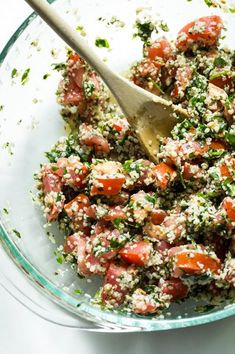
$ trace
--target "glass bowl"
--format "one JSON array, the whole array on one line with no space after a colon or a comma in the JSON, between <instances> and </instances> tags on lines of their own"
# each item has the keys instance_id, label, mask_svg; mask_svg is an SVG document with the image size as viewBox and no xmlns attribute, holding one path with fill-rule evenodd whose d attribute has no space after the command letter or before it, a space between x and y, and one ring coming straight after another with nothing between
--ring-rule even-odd
<instances>
[{"instance_id":1,"label":"glass bowl","mask_svg":"<svg viewBox=\"0 0 235 354\"><path fill-rule=\"evenodd\" d=\"M39 168L39 164L46 161L44 154L59 137L66 134L60 114L55 95L60 76L53 68L52 64L64 61L66 57L66 46L43 21L33 13L20 27L8 42L0 56L0 104L1 164L0 187L1 196L0 207L1 213L0 236L2 245L0 249L1 269L0 283L16 298L26 306L41 316L61 325L99 331L138 331L143 330L148 331L169 329L190 326L210 322L235 314L235 305L224 304L208 313L198 313L194 311L195 303L188 301L172 306L165 317L145 317L105 311L90 302L100 283L95 279L79 279L67 264L60 265L53 254L58 246L63 243L63 236L55 226L45 230L45 220L39 207L33 203L32 198L35 191L33 175ZM139 39L133 39L133 26L138 10L143 9L151 12L152 16L167 22L170 30L167 36L173 38L181 27L192 19L210 14L221 14L227 27L226 38L223 43L233 48L234 44L232 40L235 29L235 15L231 11L225 12L220 8L208 7L204 1L177 1L177 8L171 0L120 0L116 2L105 0L58 0L50 2L68 21L74 27L83 27L88 41L97 53L112 69L122 73L126 71L129 65L141 57L142 47ZM94 47L96 35L109 39L110 49ZM83 289L81 294L75 293L75 289Z\"/></svg>"}]
</instances>

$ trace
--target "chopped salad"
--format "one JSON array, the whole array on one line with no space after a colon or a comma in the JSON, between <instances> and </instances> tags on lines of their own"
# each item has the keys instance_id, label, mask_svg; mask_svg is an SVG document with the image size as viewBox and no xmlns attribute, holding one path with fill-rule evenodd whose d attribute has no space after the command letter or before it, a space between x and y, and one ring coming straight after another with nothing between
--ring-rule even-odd
<instances>
[{"instance_id":1,"label":"chopped salad","mask_svg":"<svg viewBox=\"0 0 235 354\"><path fill-rule=\"evenodd\" d=\"M65 235L63 258L75 266L79 275L83 277L99 276L103 278L103 283L95 302L108 309L121 309L138 314L159 314L173 302L206 295L210 305L221 299L234 299L235 295L235 121L235 52L218 46L223 24L220 16L207 16L191 22L180 30L173 44L165 36L153 41L150 37L144 44L143 58L131 67L129 78L137 85L157 95L167 95L172 101L188 110L190 117L176 124L170 136L161 139L158 165L151 162L142 149L126 118L111 98L108 90L99 77L77 53L70 51L66 62L61 65L62 78L57 91L58 102L62 107L62 117L71 129L68 136L60 138L47 154L48 163L44 164L36 176L38 195L48 222L58 222Z\"/></svg>"}]
</instances>

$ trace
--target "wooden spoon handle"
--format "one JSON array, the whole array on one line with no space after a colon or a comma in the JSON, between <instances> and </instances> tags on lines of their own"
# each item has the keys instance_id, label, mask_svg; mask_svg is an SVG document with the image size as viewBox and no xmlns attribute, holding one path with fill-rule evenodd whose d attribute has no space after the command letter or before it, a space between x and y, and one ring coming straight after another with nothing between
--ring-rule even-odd
<instances>
[{"instance_id":1,"label":"wooden spoon handle","mask_svg":"<svg viewBox=\"0 0 235 354\"><path fill-rule=\"evenodd\" d=\"M111 70L108 67L96 54L89 46L79 33L74 29L70 27L56 11L56 10L49 5L46 0L25 0L39 15L69 46L81 55L95 70L103 79L107 84L107 85L111 84L113 79L120 76L116 74Z\"/></svg>"}]
</instances>

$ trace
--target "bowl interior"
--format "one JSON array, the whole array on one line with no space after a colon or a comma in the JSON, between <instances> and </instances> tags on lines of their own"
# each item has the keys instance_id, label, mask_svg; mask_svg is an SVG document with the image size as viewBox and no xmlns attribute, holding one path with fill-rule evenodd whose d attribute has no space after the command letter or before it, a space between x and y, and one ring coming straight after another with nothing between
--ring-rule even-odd
<instances>
[{"instance_id":1,"label":"bowl interior","mask_svg":"<svg viewBox=\"0 0 235 354\"><path fill-rule=\"evenodd\" d=\"M66 45L38 17L32 16L21 27L11 39L1 55L0 81L1 161L0 189L1 193L0 207L2 224L6 230L1 232L1 238L19 264L23 265L34 279L36 273L40 275L38 282L57 296L69 310L79 313L77 305L81 304L85 312L117 322L132 326L140 326L145 329L158 329L178 327L209 321L235 312L235 306L230 308L228 313L219 312L226 304L206 315L194 312L195 304L191 301L172 306L164 319L149 319L133 316L106 313L96 308L90 303L90 299L95 293L101 283L101 279L80 279L70 266L58 264L53 254L57 247L63 243L63 236L55 225L49 228L44 227L45 221L39 206L34 204L32 198L35 192L33 175L39 168L39 164L46 161L44 154L59 137L65 135L64 125L59 113L60 108L56 102L55 94L60 77L59 73L52 68L52 64L64 61L66 57ZM88 0L84 1L72 0L57 0L53 5L69 22L73 27L82 26L86 33L87 40L101 58L113 69L121 73L125 72L132 63L142 56L142 45L139 39L132 39L134 31L133 25L136 19L136 13L141 9L150 13L153 18L166 22L170 30L166 35L173 39L178 31L184 24L197 17L210 14L221 13L228 29L224 43L230 47L235 48L232 39L235 28L235 14L225 13L220 9L208 8L203 1L177 1L177 9L170 0L159 1L153 0L144 1L138 0L112 2L108 0ZM97 36L108 39L111 49L95 47L94 43ZM75 294L75 289L81 289L84 294ZM119 22L110 24L115 17Z\"/></svg>"}]
</instances>

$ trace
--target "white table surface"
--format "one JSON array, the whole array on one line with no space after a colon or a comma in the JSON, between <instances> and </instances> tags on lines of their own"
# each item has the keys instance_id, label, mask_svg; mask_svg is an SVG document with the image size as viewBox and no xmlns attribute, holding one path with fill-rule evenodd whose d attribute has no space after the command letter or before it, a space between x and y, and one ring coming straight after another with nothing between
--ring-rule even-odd
<instances>
[{"instance_id":1,"label":"white table surface","mask_svg":"<svg viewBox=\"0 0 235 354\"><path fill-rule=\"evenodd\" d=\"M33 314L15 301L0 286L0 353L3 354L64 354L69 353L92 354L149 354L153 353L160 354L200 354L235 354L235 317L223 320L212 324L184 329L164 332L151 333L123 334L100 334L79 332L78 330L74 329L65 328L49 323ZM31 11L23 0L1 0L0 23L0 48L2 48L6 41L20 24L23 20Z\"/></svg>"}]
</instances>

